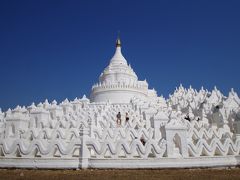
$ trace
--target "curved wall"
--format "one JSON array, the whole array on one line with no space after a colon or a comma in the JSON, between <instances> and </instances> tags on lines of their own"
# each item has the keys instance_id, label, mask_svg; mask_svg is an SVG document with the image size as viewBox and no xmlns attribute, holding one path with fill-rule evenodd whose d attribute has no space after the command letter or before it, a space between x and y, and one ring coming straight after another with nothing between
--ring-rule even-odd
<instances>
[{"instance_id":1,"label":"curved wall","mask_svg":"<svg viewBox=\"0 0 240 180\"><path fill-rule=\"evenodd\" d=\"M93 92L95 93L91 95L90 100L92 102L105 102L110 101L112 103L129 103L130 101L133 97L137 97L143 99L143 100L146 99L147 95L143 92L138 92L140 91L125 89L127 90L111 90L107 89L109 90L104 90L96 92Z\"/></svg>"}]
</instances>

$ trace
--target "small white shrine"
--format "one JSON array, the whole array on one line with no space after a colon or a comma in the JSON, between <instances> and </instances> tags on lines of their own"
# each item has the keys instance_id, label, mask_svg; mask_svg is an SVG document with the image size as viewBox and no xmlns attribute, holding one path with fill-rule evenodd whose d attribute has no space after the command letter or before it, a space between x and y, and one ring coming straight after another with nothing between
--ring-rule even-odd
<instances>
[{"instance_id":1,"label":"small white shrine","mask_svg":"<svg viewBox=\"0 0 240 180\"><path fill-rule=\"evenodd\" d=\"M167 99L157 96L157 92L153 89L149 89L147 81L139 81L136 74L121 53L121 43L118 37L116 44L116 51L109 64L99 77L99 82L93 85L89 99L84 95L81 99L77 98L71 101L67 99L60 103L45 101L25 107L18 106L14 109L10 109L5 112L0 111L0 168L50 168L54 169L67 168L71 169L88 168L182 168L205 167L223 167L240 165L240 100L236 92L232 89L226 97L215 87L211 92L201 87L199 91L191 87L187 89L180 85Z\"/></svg>"}]
</instances>

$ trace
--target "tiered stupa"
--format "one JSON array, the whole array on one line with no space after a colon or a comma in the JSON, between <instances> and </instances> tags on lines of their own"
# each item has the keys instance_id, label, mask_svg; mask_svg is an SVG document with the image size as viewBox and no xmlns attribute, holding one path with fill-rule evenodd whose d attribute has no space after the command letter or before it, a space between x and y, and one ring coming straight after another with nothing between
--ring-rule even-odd
<instances>
[{"instance_id":1,"label":"tiered stupa","mask_svg":"<svg viewBox=\"0 0 240 180\"><path fill-rule=\"evenodd\" d=\"M152 98L157 97L156 90L148 88L148 84L146 80L140 82L136 74L122 54L121 51L121 42L119 37L116 42L116 50L114 55L110 61L110 63L104 70L101 74L99 78L99 83L93 85L90 100L91 98L91 102L102 102L123 103L129 103L131 99L135 97L144 100L148 98Z\"/></svg>"},{"instance_id":2,"label":"tiered stupa","mask_svg":"<svg viewBox=\"0 0 240 180\"><path fill-rule=\"evenodd\" d=\"M187 89L180 85L169 98L157 97L155 90L149 90L147 81L139 81L137 76L121 53L121 45L119 37L116 44L116 51L108 66L100 76L99 83L93 86L90 101L85 95L82 99L76 98L72 101L67 99L60 103L46 100L35 105L35 103L29 106L18 106L14 109L10 109L5 112L0 111L0 168L49 168L58 169L65 168L69 169L88 168L179 168L206 167L227 167L240 165L240 99L233 88L226 97L215 87L211 92L203 88L199 91L191 87Z\"/></svg>"}]
</instances>

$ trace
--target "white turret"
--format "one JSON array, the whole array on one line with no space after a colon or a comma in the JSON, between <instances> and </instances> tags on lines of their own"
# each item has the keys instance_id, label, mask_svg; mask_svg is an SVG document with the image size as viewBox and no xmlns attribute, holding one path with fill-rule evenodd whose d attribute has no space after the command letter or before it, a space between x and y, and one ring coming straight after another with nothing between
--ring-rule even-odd
<instances>
[{"instance_id":1,"label":"white turret","mask_svg":"<svg viewBox=\"0 0 240 180\"><path fill-rule=\"evenodd\" d=\"M100 76L99 80L102 85L105 81L106 84L112 83L123 82L126 84L131 84L129 83L137 82L137 76L133 70L127 63L126 59L124 57L121 52L121 45L119 37L116 42L116 50L114 56L111 58L110 63L105 69L103 73Z\"/></svg>"},{"instance_id":2,"label":"white turret","mask_svg":"<svg viewBox=\"0 0 240 180\"><path fill-rule=\"evenodd\" d=\"M110 101L114 103L129 103L133 97L137 97L144 100L150 96L156 95L152 91L148 89L148 83L145 81L138 81L138 78L136 74L133 70L130 65L128 65L127 61L124 57L121 52L121 43L119 37L116 42L116 50L114 56L111 58L110 63L104 70L101 74L99 78L99 83L93 86L90 99L91 99L91 102L106 102Z\"/></svg>"},{"instance_id":3,"label":"white turret","mask_svg":"<svg viewBox=\"0 0 240 180\"><path fill-rule=\"evenodd\" d=\"M110 62L111 65L121 65L119 64L127 65L127 61L126 60L123 56L121 52L121 43L119 37L116 42L116 49L115 53Z\"/></svg>"}]
</instances>

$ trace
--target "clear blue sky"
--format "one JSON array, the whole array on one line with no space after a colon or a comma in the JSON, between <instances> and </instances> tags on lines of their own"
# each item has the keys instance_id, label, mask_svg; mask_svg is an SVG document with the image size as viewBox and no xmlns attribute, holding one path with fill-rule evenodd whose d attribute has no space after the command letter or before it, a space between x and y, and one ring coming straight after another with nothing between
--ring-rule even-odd
<instances>
[{"instance_id":1,"label":"clear blue sky","mask_svg":"<svg viewBox=\"0 0 240 180\"><path fill-rule=\"evenodd\" d=\"M166 98L181 82L186 88L190 85L198 89L203 86L211 90L216 85L226 96L232 86L239 94L240 87L240 1L224 0L190 1L174 1L158 0L154 1L122 0L108 0L49 1L39 0L19 1L1 0L0 6L0 105L5 111L8 107L13 108L18 104L23 105L29 105L32 101L37 103L46 99L61 101L66 98L73 99L84 94L89 95L92 84L98 81L98 76L107 65L115 50L114 46L118 30L121 30L121 38L123 46L122 50L125 57L131 64L141 81L146 78L150 86L155 88L159 95L163 94Z\"/></svg>"}]
</instances>

